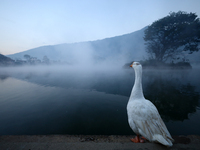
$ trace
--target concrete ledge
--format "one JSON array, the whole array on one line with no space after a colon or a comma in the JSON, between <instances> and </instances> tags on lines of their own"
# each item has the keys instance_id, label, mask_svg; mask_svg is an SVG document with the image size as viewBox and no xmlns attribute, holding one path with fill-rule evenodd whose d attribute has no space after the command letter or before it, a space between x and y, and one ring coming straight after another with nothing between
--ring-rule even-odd
<instances>
[{"instance_id":1,"label":"concrete ledge","mask_svg":"<svg viewBox=\"0 0 200 150\"><path fill-rule=\"evenodd\" d=\"M169 148L159 144L146 142L147 143L133 143L129 140L134 136L123 136L113 135L109 136L101 135L31 135L33 136L25 135L19 135L21 136L15 135L7 135L3 136L0 136L0 150L67 150L78 150L76 149L85 150L166 150L191 150L200 150L200 136L193 135L185 136L174 136L172 137L176 140L173 146Z\"/></svg>"}]
</instances>

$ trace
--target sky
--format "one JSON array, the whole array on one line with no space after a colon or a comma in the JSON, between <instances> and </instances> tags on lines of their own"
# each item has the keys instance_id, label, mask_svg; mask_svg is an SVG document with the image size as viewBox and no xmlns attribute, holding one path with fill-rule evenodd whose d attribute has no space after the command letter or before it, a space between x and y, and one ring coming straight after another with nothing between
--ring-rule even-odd
<instances>
[{"instance_id":1,"label":"sky","mask_svg":"<svg viewBox=\"0 0 200 150\"><path fill-rule=\"evenodd\" d=\"M12 54L38 47L46 45L52 45L66 43L71 43L87 41L92 41L125 34L139 30L146 26L151 25L153 22L166 16L171 12L183 11L196 13L200 18L200 0L0 0L0 53L4 55Z\"/></svg>"}]
</instances>

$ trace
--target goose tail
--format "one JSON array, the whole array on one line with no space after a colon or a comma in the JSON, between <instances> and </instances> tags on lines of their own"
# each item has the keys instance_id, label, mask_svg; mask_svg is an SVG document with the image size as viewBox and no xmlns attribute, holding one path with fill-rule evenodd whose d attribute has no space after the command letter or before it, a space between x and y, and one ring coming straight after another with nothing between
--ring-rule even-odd
<instances>
[{"instance_id":1,"label":"goose tail","mask_svg":"<svg viewBox=\"0 0 200 150\"><path fill-rule=\"evenodd\" d=\"M172 141L174 140L166 137L165 139L162 135L155 134L157 135L153 135L155 136L153 137L155 142L158 142L168 147L171 147L173 145Z\"/></svg>"}]
</instances>

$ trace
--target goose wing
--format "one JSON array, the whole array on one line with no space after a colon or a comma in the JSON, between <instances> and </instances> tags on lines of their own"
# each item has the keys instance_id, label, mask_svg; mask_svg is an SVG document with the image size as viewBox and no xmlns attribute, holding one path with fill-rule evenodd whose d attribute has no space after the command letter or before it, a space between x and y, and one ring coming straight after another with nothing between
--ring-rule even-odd
<instances>
[{"instance_id":1,"label":"goose wing","mask_svg":"<svg viewBox=\"0 0 200 150\"><path fill-rule=\"evenodd\" d=\"M159 142L165 145L170 146L172 145L172 142L173 140L165 125L158 112L155 106L150 101L146 100L141 103L136 105L138 110L134 112L134 118L138 118L133 120L136 127L139 133L150 141L154 141Z\"/></svg>"}]
</instances>

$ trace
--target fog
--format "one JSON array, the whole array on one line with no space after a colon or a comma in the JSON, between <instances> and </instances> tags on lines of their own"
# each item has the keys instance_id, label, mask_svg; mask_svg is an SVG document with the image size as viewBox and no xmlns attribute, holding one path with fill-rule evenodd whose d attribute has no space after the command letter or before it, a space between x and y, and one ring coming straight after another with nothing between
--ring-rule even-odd
<instances>
[{"instance_id":1,"label":"fog","mask_svg":"<svg viewBox=\"0 0 200 150\"><path fill-rule=\"evenodd\" d=\"M30 66L30 65L10 67L0 67L0 76L3 81L5 77L11 77L42 85L57 86L65 87L69 88L71 87L92 89L94 86L99 88L101 85L102 91L103 90L108 91L112 93L112 89L118 89L116 90L119 94L129 96L131 90L134 83L135 75L134 70L128 66L124 68L122 63L113 61L115 60L104 61L100 63L94 63L94 61L91 57L87 57L87 61L77 61L75 64L66 64L38 65L34 65ZM185 84L189 83L196 87L196 88L200 93L200 88L198 84L199 83L200 69L199 67L196 68L184 70L155 69L149 69L147 68L143 69L143 83L145 89L147 83L151 83L154 79L162 77L164 81L167 80L173 80L172 84L176 85L178 81ZM79 56L81 60L81 55L77 55L77 59ZM120 92L120 88L125 89ZM107 89L109 86L111 89ZM121 94L125 92L127 94Z\"/></svg>"},{"instance_id":2,"label":"fog","mask_svg":"<svg viewBox=\"0 0 200 150\"><path fill-rule=\"evenodd\" d=\"M65 73L72 72L81 73L81 74L85 73L100 72L98 71L104 72L109 71L107 72L116 71L114 72L121 70L126 62L127 61L124 55L116 54L118 55L109 55L106 57L104 57L94 49L94 47L88 42L84 42L86 43L79 43L71 45L65 46L67 45L63 45L55 46L53 52L49 51L47 56L49 58L50 62L47 64L42 62L42 63L33 62L31 63L28 62L24 64L20 65L10 66L6 67L2 67L1 66L0 71L9 74L14 74L18 73L20 74L25 73L44 74L48 72L54 73L55 74L61 72L67 72ZM55 52L61 56L63 57L57 58L56 59L61 61L56 61L51 59L53 56ZM34 57L34 54L30 54L31 57ZM40 56L38 58L42 60ZM50 59L48 56L51 56Z\"/></svg>"},{"instance_id":3,"label":"fog","mask_svg":"<svg viewBox=\"0 0 200 150\"><path fill-rule=\"evenodd\" d=\"M117 46L118 50L115 54L115 46L113 47L111 46L117 41L113 39L114 43L110 44L110 41L106 44L102 47L98 40L96 44L90 42L86 42L70 44L63 44L52 47L52 51L46 50L49 56L53 57L53 55L61 56L60 58L56 57L55 58L62 60L58 62L53 62L50 58L50 63L46 64L42 63L25 64L16 66L0 67L0 75L2 76L13 77L21 80L25 80L29 82L33 82L41 85L58 86L70 88L71 87L92 89L94 86L99 88L97 90L103 91L103 86L110 93L116 93L106 87L110 87L114 89L117 88L118 93L124 95L129 96L131 90L134 83L134 70L128 66L133 61L140 61L142 55L135 50L131 50L132 54L128 53L124 53L124 47ZM143 76L144 85L152 79L150 78L146 78L150 75L158 72L163 74L170 75L176 75L176 70L162 69L163 68L158 69L160 70L154 69L143 68L144 73ZM193 72L194 72L194 76L191 78L187 78L188 82L192 82L196 87L196 75L199 69L197 64L193 69L182 71L187 76ZM126 90L120 91L120 87L124 89L123 86L124 86ZM126 45L124 39L121 45ZM167 80L170 77L165 76ZM177 78L183 78L181 76ZM98 86L101 85L101 88Z\"/></svg>"},{"instance_id":4,"label":"fog","mask_svg":"<svg viewBox=\"0 0 200 150\"><path fill-rule=\"evenodd\" d=\"M127 118L126 107L134 82L135 76L134 71L131 67L124 69L122 63L113 59L106 60L96 63L92 57L88 57L84 62L81 55L76 55L77 60L81 58L73 64L64 64L40 65L8 67L0 67L0 88L4 90L0 91L2 119L3 125L0 131L5 134L14 134L20 130L16 130L23 127L28 130L22 130L19 134L110 134L133 134L128 125ZM150 69L143 69L143 76L142 81L144 96L155 104L163 120L169 123L173 121L171 128L175 129L179 129L181 125L175 125L178 122L187 120L188 124L195 123L199 126L199 121L195 118L191 121L187 118L192 118L199 108L200 86L200 71L198 67L193 69L184 70ZM195 134L200 134L199 127L177 132L180 134ZM14 122L9 127L6 123L11 121ZM93 54L93 51L88 51L88 54ZM97 116L99 123L96 123ZM31 127L36 125L36 129ZM114 131L113 125L116 127ZM116 120L116 113L118 117ZM99 126L100 121L102 124Z\"/></svg>"},{"instance_id":5,"label":"fog","mask_svg":"<svg viewBox=\"0 0 200 150\"><path fill-rule=\"evenodd\" d=\"M116 62L113 60L98 62L98 63L90 56L92 55L84 55L84 58L81 54L77 53L74 58L76 58L76 61L72 64L62 64L40 65L31 65L3 67L0 68L0 76L2 76L2 78L6 77L10 77L35 83L40 85L61 87L64 88L83 88L90 89L92 85L96 85L100 83L107 84L109 83L108 80L112 79L111 83L112 82L116 82L113 80L119 81L122 80L123 82L123 77L123 73L127 72L127 70L123 68L123 64L118 62ZM88 50L88 54L93 52Z\"/></svg>"}]
</instances>

